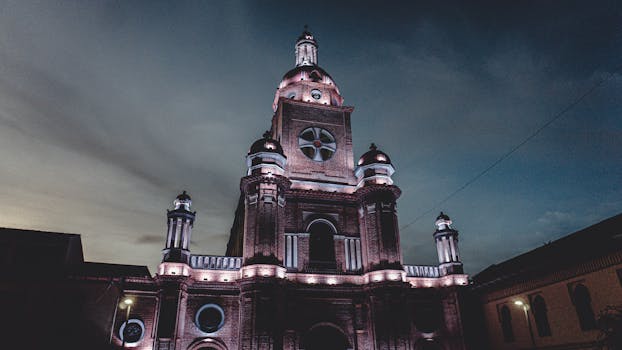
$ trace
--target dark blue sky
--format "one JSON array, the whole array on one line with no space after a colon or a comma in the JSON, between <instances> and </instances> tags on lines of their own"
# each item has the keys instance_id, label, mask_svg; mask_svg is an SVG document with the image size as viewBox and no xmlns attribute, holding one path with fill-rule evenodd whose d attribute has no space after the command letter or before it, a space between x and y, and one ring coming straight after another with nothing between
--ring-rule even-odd
<instances>
[{"instance_id":1,"label":"dark blue sky","mask_svg":"<svg viewBox=\"0 0 622 350\"><path fill-rule=\"evenodd\" d=\"M164 240L165 210L179 190L188 189L198 212L191 249L198 253L223 254L237 199L247 147L269 127L273 95L282 75L294 66L293 43L306 23L320 43L319 62L337 82L347 105L355 106L352 123L355 154L361 155L372 140L391 156L397 170L395 181L404 190L398 206L401 226L421 216L560 112L602 78L615 74L592 94L477 181L400 232L406 263L431 264L436 260L432 236L434 219L441 209L449 213L461 235L460 246L467 271L471 273L622 211L622 73L615 68L622 66L622 4L618 1L502 1L458 3L370 2L214 2L45 2L1 1L0 12L0 226L82 233L88 260L157 266Z\"/></svg>"}]
</instances>

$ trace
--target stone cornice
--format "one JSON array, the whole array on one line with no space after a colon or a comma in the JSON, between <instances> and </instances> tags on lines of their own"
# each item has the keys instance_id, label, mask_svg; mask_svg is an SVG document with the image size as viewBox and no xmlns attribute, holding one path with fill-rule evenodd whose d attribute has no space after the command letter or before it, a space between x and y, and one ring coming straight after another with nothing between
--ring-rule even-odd
<instances>
[{"instance_id":1,"label":"stone cornice","mask_svg":"<svg viewBox=\"0 0 622 350\"><path fill-rule=\"evenodd\" d=\"M262 174L258 175L251 175L243 177L240 182L240 188L244 193L248 186L252 184L260 182L265 183L271 183L276 184L286 190L291 186L291 182L287 177L279 175L269 174Z\"/></svg>"},{"instance_id":2,"label":"stone cornice","mask_svg":"<svg viewBox=\"0 0 622 350\"><path fill-rule=\"evenodd\" d=\"M279 104L283 104L285 103L289 104L315 108L320 108L338 111L343 112L347 112L352 113L355 107L351 106L338 106L326 105L318 104L314 102L310 102L300 101L289 99L285 97L279 97Z\"/></svg>"},{"instance_id":3,"label":"stone cornice","mask_svg":"<svg viewBox=\"0 0 622 350\"><path fill-rule=\"evenodd\" d=\"M338 192L315 191L313 190L289 190L286 194L286 200L295 199L299 199L297 198L308 200L308 199L315 200L332 201L336 201L350 203L357 203L358 199L355 195L346 193Z\"/></svg>"},{"instance_id":4,"label":"stone cornice","mask_svg":"<svg viewBox=\"0 0 622 350\"><path fill-rule=\"evenodd\" d=\"M360 200L364 200L364 199L377 193L388 192L392 193L394 199L398 199L401 195L401 191L398 186L390 185L382 185L376 184L374 185L366 185L358 189L355 193Z\"/></svg>"}]
</instances>

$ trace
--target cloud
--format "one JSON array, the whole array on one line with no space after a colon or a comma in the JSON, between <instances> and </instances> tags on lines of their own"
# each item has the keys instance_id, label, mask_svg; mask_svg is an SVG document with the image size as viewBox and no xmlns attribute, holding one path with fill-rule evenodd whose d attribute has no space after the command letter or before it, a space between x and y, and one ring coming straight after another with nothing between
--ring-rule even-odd
<instances>
[{"instance_id":1,"label":"cloud","mask_svg":"<svg viewBox=\"0 0 622 350\"><path fill-rule=\"evenodd\" d=\"M164 240L162 235L144 235L137 237L136 242L138 244L161 244L165 241Z\"/></svg>"},{"instance_id":2,"label":"cloud","mask_svg":"<svg viewBox=\"0 0 622 350\"><path fill-rule=\"evenodd\" d=\"M207 3L146 6L142 3L47 2L43 3L10 2L0 14L0 225L82 233L87 259L149 265L154 271L166 233L165 211L179 190L189 190L197 216L191 249L196 253L223 254L233 217L247 148L270 124L272 95L282 74L292 67L292 43L302 27L298 6L267 3ZM484 8L458 5L421 6L403 3L392 6L370 5L355 7L330 4L331 11L309 12L305 17L320 42L320 63L335 79L348 103L356 106L352 121L354 156L362 154L373 141L390 155L397 169L394 180L404 190L399 202L400 223L411 222L497 159L558 112L613 66L609 61L622 54L615 29L622 21L605 8L557 9L555 20L533 16L532 9L518 5L512 13L488 5ZM436 263L433 234L436 211L447 210L460 232L460 244L467 269L473 271L620 211L619 181L622 140L619 75L479 180L401 233L406 263Z\"/></svg>"}]
</instances>

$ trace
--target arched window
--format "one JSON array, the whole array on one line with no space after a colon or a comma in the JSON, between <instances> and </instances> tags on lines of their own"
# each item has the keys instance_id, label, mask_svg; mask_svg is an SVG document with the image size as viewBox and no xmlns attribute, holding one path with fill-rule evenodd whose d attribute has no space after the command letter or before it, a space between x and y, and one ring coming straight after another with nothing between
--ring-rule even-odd
<instances>
[{"instance_id":1,"label":"arched window","mask_svg":"<svg viewBox=\"0 0 622 350\"><path fill-rule=\"evenodd\" d=\"M309 228L310 235L309 250L309 262L311 267L318 268L336 269L334 240L334 232L332 227L328 223L321 221L315 221Z\"/></svg>"},{"instance_id":2,"label":"arched window","mask_svg":"<svg viewBox=\"0 0 622 350\"><path fill-rule=\"evenodd\" d=\"M514 342L514 337L511 320L511 316L510 311L507 305L503 305L500 310L501 325L503 336L505 342Z\"/></svg>"},{"instance_id":3,"label":"arched window","mask_svg":"<svg viewBox=\"0 0 622 350\"><path fill-rule=\"evenodd\" d=\"M546 304L544 299L540 294L534 297L532 303L533 313L535 320L536 326L539 336L543 337L546 336L551 336L551 332L549 323L548 318Z\"/></svg>"},{"instance_id":4,"label":"arched window","mask_svg":"<svg viewBox=\"0 0 622 350\"><path fill-rule=\"evenodd\" d=\"M574 289L573 294L573 301L579 320L580 326L582 330L589 330L596 329L596 323L594 313L591 304L591 298L588 289L582 284L577 284Z\"/></svg>"}]
</instances>

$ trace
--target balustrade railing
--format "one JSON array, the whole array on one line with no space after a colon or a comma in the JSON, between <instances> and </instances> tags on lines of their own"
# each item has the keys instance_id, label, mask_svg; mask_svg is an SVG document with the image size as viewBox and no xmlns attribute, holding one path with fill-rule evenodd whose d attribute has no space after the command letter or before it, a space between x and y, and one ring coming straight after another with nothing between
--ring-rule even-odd
<instances>
[{"instance_id":1,"label":"balustrade railing","mask_svg":"<svg viewBox=\"0 0 622 350\"><path fill-rule=\"evenodd\" d=\"M408 277L416 277L437 278L440 276L438 266L413 265L403 265L404 271L406 271Z\"/></svg>"},{"instance_id":2,"label":"balustrade railing","mask_svg":"<svg viewBox=\"0 0 622 350\"><path fill-rule=\"evenodd\" d=\"M192 255L190 258L190 266L194 269L224 270L239 270L242 266L242 257L213 256L207 255Z\"/></svg>"}]
</instances>

